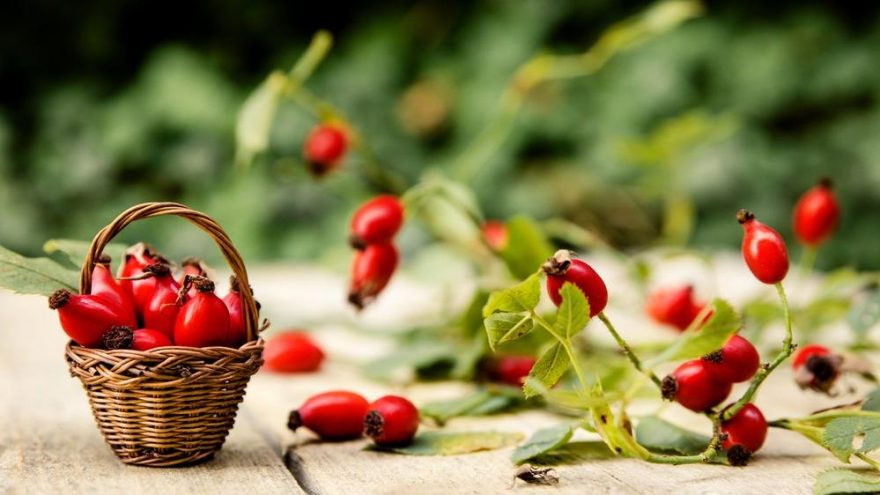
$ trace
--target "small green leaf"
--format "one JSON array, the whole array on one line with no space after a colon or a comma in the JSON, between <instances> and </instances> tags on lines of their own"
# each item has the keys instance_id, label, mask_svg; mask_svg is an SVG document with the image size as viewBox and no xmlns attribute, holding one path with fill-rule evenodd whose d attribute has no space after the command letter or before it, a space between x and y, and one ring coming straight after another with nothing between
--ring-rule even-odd
<instances>
[{"instance_id":1,"label":"small green leaf","mask_svg":"<svg viewBox=\"0 0 880 495\"><path fill-rule=\"evenodd\" d=\"M847 320L852 330L858 335L863 336L880 321L880 289L872 289L867 291L852 306L847 316Z\"/></svg>"},{"instance_id":2,"label":"small green leaf","mask_svg":"<svg viewBox=\"0 0 880 495\"><path fill-rule=\"evenodd\" d=\"M455 399L429 402L420 407L420 411L423 416L429 417L442 424L455 417L487 415L507 410L522 403L518 393L514 394L497 391L481 390Z\"/></svg>"},{"instance_id":3,"label":"small green leaf","mask_svg":"<svg viewBox=\"0 0 880 495\"><path fill-rule=\"evenodd\" d=\"M867 477L846 469L829 469L817 475L813 490L813 495L839 495L872 494L880 493L880 479L873 477Z\"/></svg>"},{"instance_id":4,"label":"small green leaf","mask_svg":"<svg viewBox=\"0 0 880 495\"><path fill-rule=\"evenodd\" d=\"M722 299L716 299L712 301L713 315L706 324L698 328L690 328L678 338L674 344L649 363L649 368L663 362L696 358L720 349L724 344L741 326L741 321L731 305Z\"/></svg>"},{"instance_id":5,"label":"small green leaf","mask_svg":"<svg viewBox=\"0 0 880 495\"><path fill-rule=\"evenodd\" d=\"M837 417L827 424L823 437L823 443L828 449L844 462L849 462L849 457L855 453L866 453L880 448L880 417L850 416L852 417Z\"/></svg>"},{"instance_id":6,"label":"small green leaf","mask_svg":"<svg viewBox=\"0 0 880 495\"><path fill-rule=\"evenodd\" d=\"M585 328L590 319L590 307L588 301L581 290L576 286L570 282L566 282L560 291L562 297L562 301L557 312L557 316L553 326L555 331L560 335L565 336L570 339Z\"/></svg>"},{"instance_id":7,"label":"small green leaf","mask_svg":"<svg viewBox=\"0 0 880 495\"><path fill-rule=\"evenodd\" d=\"M79 272L65 268L55 261L47 258L27 258L0 246L0 286L20 294L36 294L48 296L57 290L62 288L74 291L78 291L79 279Z\"/></svg>"},{"instance_id":8,"label":"small green leaf","mask_svg":"<svg viewBox=\"0 0 880 495\"><path fill-rule=\"evenodd\" d=\"M486 318L497 311L504 312L514 312L514 313L531 311L538 305L540 298L540 281L538 275L534 273L520 283L507 289L496 291L490 294L488 301L483 308L483 317Z\"/></svg>"},{"instance_id":9,"label":"small green leaf","mask_svg":"<svg viewBox=\"0 0 880 495\"><path fill-rule=\"evenodd\" d=\"M876 388L870 392L866 395L863 403L860 410L867 411L880 412L880 388Z\"/></svg>"},{"instance_id":10,"label":"small green leaf","mask_svg":"<svg viewBox=\"0 0 880 495\"><path fill-rule=\"evenodd\" d=\"M534 221L525 216L516 216L507 221L508 242L501 254L510 272L517 278L524 278L535 272L553 253L553 248L540 228Z\"/></svg>"},{"instance_id":11,"label":"small green leaf","mask_svg":"<svg viewBox=\"0 0 880 495\"><path fill-rule=\"evenodd\" d=\"M488 336L490 347L494 350L497 345L523 337L533 329L534 325L530 313L494 313L484 320Z\"/></svg>"},{"instance_id":12,"label":"small green leaf","mask_svg":"<svg viewBox=\"0 0 880 495\"><path fill-rule=\"evenodd\" d=\"M560 447L543 454L537 456L529 460L530 464L546 466L550 465L573 464L578 464L594 460L607 460L615 457L615 453L611 452L606 444L600 441L579 441L575 442L569 442Z\"/></svg>"},{"instance_id":13,"label":"small green leaf","mask_svg":"<svg viewBox=\"0 0 880 495\"><path fill-rule=\"evenodd\" d=\"M367 446L368 450L386 451L400 454L429 456L438 455L457 455L490 450L495 450L513 445L522 440L523 435L519 433L499 432L439 432L432 431L419 434L410 445L398 447L382 447L374 445Z\"/></svg>"},{"instance_id":14,"label":"small green leaf","mask_svg":"<svg viewBox=\"0 0 880 495\"><path fill-rule=\"evenodd\" d=\"M523 391L526 398L532 397L540 394L542 390L551 388L564 374L570 365L570 360L564 347L561 343L557 342L544 352L537 361L529 374L523 387Z\"/></svg>"},{"instance_id":15,"label":"small green leaf","mask_svg":"<svg viewBox=\"0 0 880 495\"><path fill-rule=\"evenodd\" d=\"M512 454L511 459L514 463L519 464L539 455L544 454L561 446L568 442L574 433L573 425L567 424L537 430L526 442L518 446Z\"/></svg>"},{"instance_id":16,"label":"small green leaf","mask_svg":"<svg viewBox=\"0 0 880 495\"><path fill-rule=\"evenodd\" d=\"M675 425L655 416L642 418L638 423L635 434L638 442L651 451L663 453L689 455L696 454L703 451L709 443L710 438Z\"/></svg>"}]
</instances>

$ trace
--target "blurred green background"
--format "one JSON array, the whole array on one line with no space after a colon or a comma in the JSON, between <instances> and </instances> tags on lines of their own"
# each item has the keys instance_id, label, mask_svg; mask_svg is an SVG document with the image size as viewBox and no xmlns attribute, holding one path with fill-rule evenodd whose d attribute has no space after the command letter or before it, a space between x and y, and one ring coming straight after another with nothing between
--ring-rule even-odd
<instances>
[{"instance_id":1,"label":"blurred green background","mask_svg":"<svg viewBox=\"0 0 880 495\"><path fill-rule=\"evenodd\" d=\"M517 67L539 52L576 53L585 50L610 24L642 10L649 2L530 0L461 1L277 2L263 0L210 2L102 1L75 3L44 0L0 7L0 244L33 255L51 237L89 238L123 208L145 200L179 200L210 213L224 225L247 259L315 260L326 256L328 246L344 248L347 219L356 204L376 192L356 173L338 173L318 183L306 174L300 156L301 143L315 120L293 104L282 105L272 132L271 149L246 173L233 168L235 115L247 94L275 68L289 69L316 30L326 28L337 38L334 49L309 82L310 89L338 105L365 136L381 163L414 182L429 167L444 167L484 127L498 107L500 94ZM669 241L703 247L736 248L741 235L733 213L746 206L791 239L790 211L799 194L825 175L834 178L845 212L839 235L820 253L819 267L851 266L880 270L876 237L880 216L880 7L856 2L707 2L704 16L618 56L594 76L544 85L532 94L512 133L472 183L487 215L498 219L525 212L541 219L560 216L594 230L618 247L633 248ZM144 238L178 255L205 252L209 241L196 231L165 220L148 222L125 234L128 242ZM670 207L694 212L693 232L663 237L663 217ZM344 167L356 172L359 158L351 155Z\"/></svg>"}]
</instances>

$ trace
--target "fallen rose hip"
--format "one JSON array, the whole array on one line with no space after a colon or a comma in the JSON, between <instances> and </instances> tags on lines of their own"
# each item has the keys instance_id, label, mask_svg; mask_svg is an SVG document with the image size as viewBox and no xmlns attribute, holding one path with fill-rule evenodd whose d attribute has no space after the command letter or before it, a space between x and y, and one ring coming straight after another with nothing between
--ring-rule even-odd
<instances>
[{"instance_id":1,"label":"fallen rose hip","mask_svg":"<svg viewBox=\"0 0 880 495\"><path fill-rule=\"evenodd\" d=\"M731 383L719 381L713 377L702 360L697 359L685 362L662 380L662 394L665 400L673 400L692 411L701 412L711 409L725 400L732 389Z\"/></svg>"},{"instance_id":2,"label":"fallen rose hip","mask_svg":"<svg viewBox=\"0 0 880 495\"><path fill-rule=\"evenodd\" d=\"M515 386L522 386L537 360L534 356L517 355L499 356L490 374L493 380Z\"/></svg>"},{"instance_id":3,"label":"fallen rose hip","mask_svg":"<svg viewBox=\"0 0 880 495\"><path fill-rule=\"evenodd\" d=\"M483 238L490 249L496 252L502 252L507 247L509 235L507 227L505 223L497 220L486 220L481 226L481 231Z\"/></svg>"},{"instance_id":4,"label":"fallen rose hip","mask_svg":"<svg viewBox=\"0 0 880 495\"><path fill-rule=\"evenodd\" d=\"M751 379L757 371L760 365L760 356L753 344L738 334L733 334L721 349L712 353L705 355L702 359L711 375L721 382L738 383Z\"/></svg>"},{"instance_id":5,"label":"fallen rose hip","mask_svg":"<svg viewBox=\"0 0 880 495\"><path fill-rule=\"evenodd\" d=\"M819 344L812 344L801 347L795 354L792 363L795 381L802 388L808 388L820 392L829 393L833 387L840 374L840 368L843 360L841 356L833 352L828 348Z\"/></svg>"},{"instance_id":6,"label":"fallen rose hip","mask_svg":"<svg viewBox=\"0 0 880 495\"><path fill-rule=\"evenodd\" d=\"M129 327L123 326L115 326L103 335L104 346L108 349L131 349L145 351L159 347L172 346L173 342L166 334L158 330L145 328L133 330Z\"/></svg>"},{"instance_id":7,"label":"fallen rose hip","mask_svg":"<svg viewBox=\"0 0 880 495\"><path fill-rule=\"evenodd\" d=\"M572 259L570 250L560 250L544 264L542 268L547 275L546 287L549 295L554 304L558 307L562 302L560 291L565 282L569 282L578 287L588 300L590 308L590 317L594 316L603 311L607 304L608 296L607 289L602 279L592 267L580 259Z\"/></svg>"},{"instance_id":8,"label":"fallen rose hip","mask_svg":"<svg viewBox=\"0 0 880 495\"><path fill-rule=\"evenodd\" d=\"M225 346L229 341L229 312L224 302L214 294L214 283L208 279L196 278L192 281L197 289L197 295L185 303L178 312L173 331L173 340L176 345L194 347Z\"/></svg>"},{"instance_id":9,"label":"fallen rose hip","mask_svg":"<svg viewBox=\"0 0 880 495\"><path fill-rule=\"evenodd\" d=\"M704 307L704 303L695 300L693 294L693 286L688 286L658 289L649 295L646 305L646 311L651 318L660 323L671 326L682 331L688 328Z\"/></svg>"},{"instance_id":10,"label":"fallen rose hip","mask_svg":"<svg viewBox=\"0 0 880 495\"><path fill-rule=\"evenodd\" d=\"M793 217L794 231L801 243L810 246L816 246L827 240L834 232L839 222L840 216L840 209L838 201L834 193L830 179L822 180L815 186L802 195L795 207Z\"/></svg>"},{"instance_id":11,"label":"fallen rose hip","mask_svg":"<svg viewBox=\"0 0 880 495\"><path fill-rule=\"evenodd\" d=\"M126 318L135 319L136 315L134 305L127 291L122 288L113 276L110 270L110 256L102 255L95 264L92 274L91 287L91 294L97 296L101 297L120 308L125 314Z\"/></svg>"},{"instance_id":12,"label":"fallen rose hip","mask_svg":"<svg viewBox=\"0 0 880 495\"><path fill-rule=\"evenodd\" d=\"M265 362L265 368L271 371L290 373L315 371L319 369L324 358L324 353L306 333L295 331L290 331L275 335L267 341L263 353L263 358Z\"/></svg>"},{"instance_id":13,"label":"fallen rose hip","mask_svg":"<svg viewBox=\"0 0 880 495\"><path fill-rule=\"evenodd\" d=\"M730 419L721 423L721 432L725 437L722 444L730 463L735 466L747 464L751 456L763 446L768 430L768 424L761 411L754 405L750 403L744 406Z\"/></svg>"},{"instance_id":14,"label":"fallen rose hip","mask_svg":"<svg viewBox=\"0 0 880 495\"><path fill-rule=\"evenodd\" d=\"M779 233L770 227L758 221L750 211L743 209L738 212L737 219L744 229L744 236L742 244L742 254L747 265L757 279L766 284L775 284L782 281L785 277L789 268L789 261L785 243Z\"/></svg>"},{"instance_id":15,"label":"fallen rose hip","mask_svg":"<svg viewBox=\"0 0 880 495\"><path fill-rule=\"evenodd\" d=\"M294 431L303 426L309 429L325 440L346 440L360 437L363 433L364 421L368 411L369 405L366 399L359 394L347 391L330 391L313 396L304 402L300 408L291 412L289 416L288 427Z\"/></svg>"},{"instance_id":16,"label":"fallen rose hip","mask_svg":"<svg viewBox=\"0 0 880 495\"><path fill-rule=\"evenodd\" d=\"M64 289L55 292L49 299L49 309L57 310L62 328L73 341L84 347L97 348L103 345L103 334L116 325L136 326L136 322L131 315L99 296L74 294Z\"/></svg>"},{"instance_id":17,"label":"fallen rose hip","mask_svg":"<svg viewBox=\"0 0 880 495\"><path fill-rule=\"evenodd\" d=\"M369 245L362 251L356 251L352 267L348 301L360 310L372 301L383 290L390 280L398 264L399 256L396 247L392 244Z\"/></svg>"},{"instance_id":18,"label":"fallen rose hip","mask_svg":"<svg viewBox=\"0 0 880 495\"><path fill-rule=\"evenodd\" d=\"M304 145L303 154L310 171L314 175L320 177L337 166L346 152L349 140L343 130L335 126L322 124L315 127L308 136Z\"/></svg>"},{"instance_id":19,"label":"fallen rose hip","mask_svg":"<svg viewBox=\"0 0 880 495\"><path fill-rule=\"evenodd\" d=\"M142 271L152 274L154 279L153 292L147 299L143 309L143 317L144 327L159 330L170 337L173 333L178 313L181 307L178 300L180 287L172 275L169 266L161 263L148 266Z\"/></svg>"},{"instance_id":20,"label":"fallen rose hip","mask_svg":"<svg viewBox=\"0 0 880 495\"><path fill-rule=\"evenodd\" d=\"M349 239L350 245L356 249L364 249L369 245L390 243L401 227L403 222L404 212L402 204L395 196L383 195L374 198L363 204L355 213L350 224L350 230Z\"/></svg>"},{"instance_id":21,"label":"fallen rose hip","mask_svg":"<svg viewBox=\"0 0 880 495\"><path fill-rule=\"evenodd\" d=\"M398 396L389 395L380 398L370 404L368 412L364 421L364 431L378 446L399 446L411 443L418 429L419 423L419 411L409 400Z\"/></svg>"}]
</instances>

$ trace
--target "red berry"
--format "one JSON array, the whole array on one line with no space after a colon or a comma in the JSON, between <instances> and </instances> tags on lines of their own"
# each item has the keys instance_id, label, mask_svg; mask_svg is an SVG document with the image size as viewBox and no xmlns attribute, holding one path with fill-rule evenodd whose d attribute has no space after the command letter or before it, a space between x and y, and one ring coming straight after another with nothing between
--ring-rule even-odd
<instances>
[{"instance_id":1,"label":"red berry","mask_svg":"<svg viewBox=\"0 0 880 495\"><path fill-rule=\"evenodd\" d=\"M590 317L594 316L603 311L607 304L608 295L606 286L600 276L590 265L579 259L572 259L570 251L560 250L542 267L547 275L546 287L549 295L554 304L558 307L562 302L562 297L560 291L565 282L569 282L578 287L588 300L590 307Z\"/></svg>"},{"instance_id":2,"label":"red berry","mask_svg":"<svg viewBox=\"0 0 880 495\"><path fill-rule=\"evenodd\" d=\"M509 355L498 358L493 367L490 373L491 378L495 381L515 386L522 386L530 372L536 362L536 358L532 356L520 355Z\"/></svg>"},{"instance_id":3,"label":"red berry","mask_svg":"<svg viewBox=\"0 0 880 495\"><path fill-rule=\"evenodd\" d=\"M336 167L343 157L347 149L348 139L342 129L330 125L322 124L315 127L308 136L304 145L303 155L311 172L317 176L321 176Z\"/></svg>"},{"instance_id":4,"label":"red berry","mask_svg":"<svg viewBox=\"0 0 880 495\"><path fill-rule=\"evenodd\" d=\"M757 279L766 284L774 284L783 280L788 272L789 262L786 246L784 241L777 231L755 219L755 215L746 210L740 210L737 217L744 230L744 236L742 244L742 253L747 265Z\"/></svg>"},{"instance_id":5,"label":"red berry","mask_svg":"<svg viewBox=\"0 0 880 495\"><path fill-rule=\"evenodd\" d=\"M646 304L646 311L651 318L660 323L671 326L683 331L687 329L703 308L705 304L694 299L692 286L660 289L650 294Z\"/></svg>"},{"instance_id":6,"label":"red berry","mask_svg":"<svg viewBox=\"0 0 880 495\"><path fill-rule=\"evenodd\" d=\"M486 220L481 227L481 232L486 243L494 252L502 252L507 246L509 234L506 224L503 222L495 220Z\"/></svg>"},{"instance_id":7,"label":"red berry","mask_svg":"<svg viewBox=\"0 0 880 495\"><path fill-rule=\"evenodd\" d=\"M731 391L732 385L728 382L721 382L713 377L702 360L697 359L686 362L680 365L669 375L662 380L662 389L663 397L668 400L674 400L683 406L695 412L701 412L711 409L725 400Z\"/></svg>"},{"instance_id":8,"label":"red berry","mask_svg":"<svg viewBox=\"0 0 880 495\"><path fill-rule=\"evenodd\" d=\"M291 412L289 418L288 427L294 431L302 426L307 427L323 439L328 440L345 440L361 437L363 430L365 417L368 411L369 404L365 398L358 394L346 391L330 391L313 396L306 401L300 408Z\"/></svg>"},{"instance_id":9,"label":"red berry","mask_svg":"<svg viewBox=\"0 0 880 495\"><path fill-rule=\"evenodd\" d=\"M229 293L222 299L226 305L229 312L230 321L229 324L229 331L230 339L229 346L233 347L237 347L244 343L246 339L246 333L245 324L242 307L242 302L240 290L240 284L236 276L232 275L230 278L230 288Z\"/></svg>"},{"instance_id":10,"label":"red berry","mask_svg":"<svg viewBox=\"0 0 880 495\"><path fill-rule=\"evenodd\" d=\"M104 346L109 349L132 349L144 351L159 347L174 345L169 337L164 333L158 330L152 329L139 329L132 331L131 328L124 326L115 326L103 335Z\"/></svg>"},{"instance_id":11,"label":"red berry","mask_svg":"<svg viewBox=\"0 0 880 495\"><path fill-rule=\"evenodd\" d=\"M746 381L752 378L760 366L760 356L753 344L738 334L733 334L721 349L707 355L702 358L709 372L719 381L731 383L737 383Z\"/></svg>"},{"instance_id":12,"label":"red berry","mask_svg":"<svg viewBox=\"0 0 880 495\"><path fill-rule=\"evenodd\" d=\"M103 334L116 325L135 326L136 322L132 316L100 296L73 294L63 288L55 292L49 299L49 308L58 311L60 322L65 333L78 344L84 347L99 348L103 343Z\"/></svg>"},{"instance_id":13,"label":"red berry","mask_svg":"<svg viewBox=\"0 0 880 495\"><path fill-rule=\"evenodd\" d=\"M795 208L793 217L794 231L800 241L804 244L811 246L819 245L830 237L838 225L840 217L840 207L831 185L831 180L825 179L802 195Z\"/></svg>"},{"instance_id":14,"label":"red berry","mask_svg":"<svg viewBox=\"0 0 880 495\"><path fill-rule=\"evenodd\" d=\"M267 341L263 353L263 358L265 362L265 368L271 371L291 373L302 372L311 372L319 369L324 358L324 354L320 347L304 332L291 331L275 335Z\"/></svg>"},{"instance_id":15,"label":"red berry","mask_svg":"<svg viewBox=\"0 0 880 495\"><path fill-rule=\"evenodd\" d=\"M214 283L208 279L198 278L194 282L198 291L195 297L186 302L179 310L174 326L173 339L176 345L194 347L225 346L229 341L229 312L224 302L214 294Z\"/></svg>"},{"instance_id":16,"label":"red berry","mask_svg":"<svg viewBox=\"0 0 880 495\"><path fill-rule=\"evenodd\" d=\"M397 197L389 195L381 195L368 201L358 208L351 220L349 241L353 248L362 249L369 245L389 243L401 228L404 215L404 209Z\"/></svg>"},{"instance_id":17,"label":"red berry","mask_svg":"<svg viewBox=\"0 0 880 495\"><path fill-rule=\"evenodd\" d=\"M168 265L161 264L149 265L144 269L144 273L152 273L155 280L152 293L146 301L143 311L143 317L144 327L159 330L167 335L172 336L177 316L181 306L178 301L180 287L173 277Z\"/></svg>"},{"instance_id":18,"label":"red berry","mask_svg":"<svg viewBox=\"0 0 880 495\"><path fill-rule=\"evenodd\" d=\"M396 446L410 444L418 429L419 423L419 411L409 400L398 396L389 395L379 398L370 405L369 410L364 421L364 431L377 445L386 446Z\"/></svg>"},{"instance_id":19,"label":"red berry","mask_svg":"<svg viewBox=\"0 0 880 495\"><path fill-rule=\"evenodd\" d=\"M842 363L842 357L824 346L817 344L810 344L799 349L794 356L792 363L795 381L802 388L809 388L816 391L827 393L831 390L840 374L840 367Z\"/></svg>"},{"instance_id":20,"label":"red berry","mask_svg":"<svg viewBox=\"0 0 880 495\"><path fill-rule=\"evenodd\" d=\"M351 277L349 289L349 302L357 308L362 309L374 299L385 287L390 280L397 266L399 258L398 252L395 246L390 244L369 245L365 250L356 252L351 270Z\"/></svg>"},{"instance_id":21,"label":"red berry","mask_svg":"<svg viewBox=\"0 0 880 495\"><path fill-rule=\"evenodd\" d=\"M750 403L744 406L730 419L721 423L721 431L726 437L721 445L728 454L728 460L734 465L743 465L747 463L752 454L756 452L763 446L768 430L768 424L761 411L754 405Z\"/></svg>"},{"instance_id":22,"label":"red berry","mask_svg":"<svg viewBox=\"0 0 880 495\"><path fill-rule=\"evenodd\" d=\"M109 256L103 255L96 263L92 273L91 294L103 298L114 305L118 306L124 313L126 318L133 319L137 318L133 303L127 291L122 288L113 276L110 270L110 260Z\"/></svg>"},{"instance_id":23,"label":"red berry","mask_svg":"<svg viewBox=\"0 0 880 495\"><path fill-rule=\"evenodd\" d=\"M137 277L144 274L143 269L148 266L160 263L168 264L167 260L159 254L150 246L144 243L139 243L132 246L126 251L124 263L120 267L119 275L121 279L118 284L129 294L138 314L142 314L144 308L153 291L155 280L152 276L138 280L125 280L126 277Z\"/></svg>"}]
</instances>

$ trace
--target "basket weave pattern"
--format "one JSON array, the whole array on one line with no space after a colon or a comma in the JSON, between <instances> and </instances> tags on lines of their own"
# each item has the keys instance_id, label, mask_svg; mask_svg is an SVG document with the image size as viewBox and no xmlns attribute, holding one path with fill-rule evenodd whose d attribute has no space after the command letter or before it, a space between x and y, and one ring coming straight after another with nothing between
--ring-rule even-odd
<instances>
[{"instance_id":1,"label":"basket weave pattern","mask_svg":"<svg viewBox=\"0 0 880 495\"><path fill-rule=\"evenodd\" d=\"M106 441L124 463L158 467L166 467L190 464L211 458L221 447L234 423L238 405L242 401L248 381L262 364L263 341L257 337L257 309L250 291L243 290L241 294L248 342L238 349L222 347L195 348L174 346L142 351L124 349L110 350L84 348L70 341L66 348L66 356L72 376L79 378L87 393L96 422ZM210 217L177 203L146 203L128 209L96 235L84 262L81 281L81 293L89 293L92 268L107 243L128 224L138 219L164 215L181 216L207 232L217 243L243 287L250 287L242 260L226 234Z\"/></svg>"}]
</instances>

